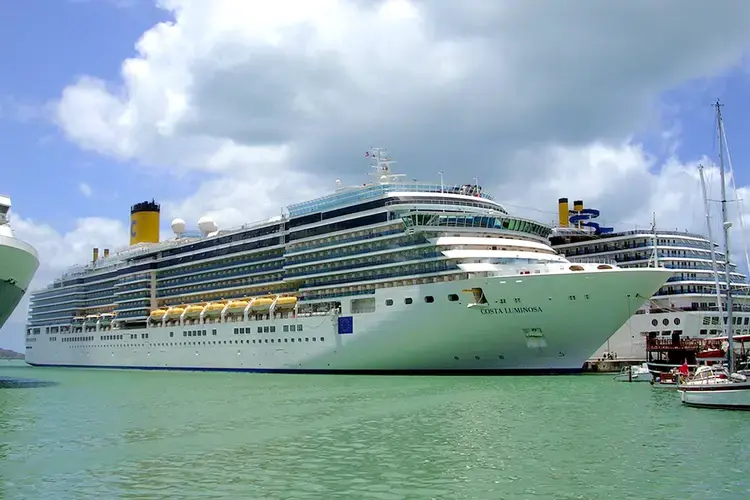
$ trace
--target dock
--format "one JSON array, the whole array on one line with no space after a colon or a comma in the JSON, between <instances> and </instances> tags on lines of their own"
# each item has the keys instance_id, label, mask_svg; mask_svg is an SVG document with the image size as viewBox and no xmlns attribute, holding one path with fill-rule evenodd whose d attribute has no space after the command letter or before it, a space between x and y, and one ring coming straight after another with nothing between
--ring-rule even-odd
<instances>
[{"instance_id":1,"label":"dock","mask_svg":"<svg viewBox=\"0 0 750 500\"><path fill-rule=\"evenodd\" d=\"M623 367L631 365L641 365L646 360L638 359L617 359L594 359L588 360L584 365L582 370L586 373L619 373Z\"/></svg>"}]
</instances>

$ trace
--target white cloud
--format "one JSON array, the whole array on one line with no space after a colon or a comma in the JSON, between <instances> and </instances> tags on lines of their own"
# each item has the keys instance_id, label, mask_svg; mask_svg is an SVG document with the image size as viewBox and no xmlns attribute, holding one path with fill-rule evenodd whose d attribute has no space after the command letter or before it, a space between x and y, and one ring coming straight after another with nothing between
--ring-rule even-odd
<instances>
[{"instance_id":1,"label":"white cloud","mask_svg":"<svg viewBox=\"0 0 750 500\"><path fill-rule=\"evenodd\" d=\"M92 189L88 184L84 182L80 182L78 186L79 190L83 196L87 197L87 198L91 196L92 194Z\"/></svg>"},{"instance_id":2,"label":"white cloud","mask_svg":"<svg viewBox=\"0 0 750 500\"><path fill-rule=\"evenodd\" d=\"M688 80L712 78L739 63L750 41L750 3L740 0L709 4L701 1L611 2L593 9L586 1L558 4L536 0L478 0L452 1L278 0L274 2L215 0L159 0L158 5L175 17L150 29L136 42L137 56L122 62L120 82L104 82L95 75L84 76L64 89L54 107L57 122L67 138L84 149L120 159L134 159L177 176L187 171L204 172L205 178L186 199L162 200L164 219L180 216L190 223L209 213L223 228L277 214L281 205L327 193L336 177L351 183L362 182L367 168L360 160L367 146L388 146L408 176L437 179L437 171L444 170L447 182L469 182L475 175L506 204L542 209L528 214L552 222L558 197L583 198L587 205L602 209L604 222L646 225L655 210L660 225L702 229L703 217L695 164L675 157L680 124L670 123L653 134L663 140L670 159L662 163L630 139L631 134L660 125L658 95ZM85 260L88 251L66 251L80 239L89 247L95 237L115 234L93 231L92 221L68 234L48 233L58 248L47 255L55 263L57 252ZM705 19L722 18L722 30L705 30ZM101 221L103 227L125 230L119 222ZM667 22L679 11L680 23ZM697 212L687 220L685 207Z\"/></svg>"},{"instance_id":3,"label":"white cloud","mask_svg":"<svg viewBox=\"0 0 750 500\"><path fill-rule=\"evenodd\" d=\"M92 259L93 247L114 249L124 247L128 242L128 230L121 221L95 217L82 218L77 220L73 229L63 234L44 222L28 219L17 213L13 213L11 223L16 237L31 244L37 250L40 260L40 266L29 288L34 290L47 285L74 266L83 265ZM3 327L0 336L0 346L23 351L23 325L25 324L29 298L27 293L21 303Z\"/></svg>"}]
</instances>

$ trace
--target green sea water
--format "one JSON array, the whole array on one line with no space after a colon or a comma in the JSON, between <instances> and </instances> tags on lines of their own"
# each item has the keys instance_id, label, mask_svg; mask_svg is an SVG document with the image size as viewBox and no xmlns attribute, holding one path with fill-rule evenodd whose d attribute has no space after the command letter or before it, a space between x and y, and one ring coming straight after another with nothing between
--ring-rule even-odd
<instances>
[{"instance_id":1,"label":"green sea water","mask_svg":"<svg viewBox=\"0 0 750 500\"><path fill-rule=\"evenodd\" d=\"M648 384L615 383L610 375L539 377L401 377L278 375L230 373L118 371L33 368L0 360L0 377L30 378L52 382L51 386L0 388L0 498L5 499L371 499L375 500L418 499L750 499L750 413L681 407L677 393L652 389Z\"/></svg>"}]
</instances>

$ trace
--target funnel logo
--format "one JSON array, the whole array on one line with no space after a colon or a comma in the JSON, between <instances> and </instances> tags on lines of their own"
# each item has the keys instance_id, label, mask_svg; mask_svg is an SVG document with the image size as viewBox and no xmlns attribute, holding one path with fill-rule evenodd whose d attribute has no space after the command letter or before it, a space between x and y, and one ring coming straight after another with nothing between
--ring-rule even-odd
<instances>
[{"instance_id":1,"label":"funnel logo","mask_svg":"<svg viewBox=\"0 0 750 500\"><path fill-rule=\"evenodd\" d=\"M131 238L137 237L136 236L136 220L132 220L131 223L131 227L130 234Z\"/></svg>"},{"instance_id":2,"label":"funnel logo","mask_svg":"<svg viewBox=\"0 0 750 500\"><path fill-rule=\"evenodd\" d=\"M597 219L600 214L600 210L588 208L583 208L579 211L573 210L569 210L569 221L571 225L579 225L583 227L589 227L594 229L595 234L604 234L613 232L614 228L610 227L601 227L599 223L593 221L593 219Z\"/></svg>"}]
</instances>

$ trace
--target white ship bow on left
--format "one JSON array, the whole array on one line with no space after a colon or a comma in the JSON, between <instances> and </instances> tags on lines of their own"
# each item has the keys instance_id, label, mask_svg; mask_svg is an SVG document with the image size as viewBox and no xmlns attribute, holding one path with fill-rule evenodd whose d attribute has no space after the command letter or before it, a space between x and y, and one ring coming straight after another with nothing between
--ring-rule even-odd
<instances>
[{"instance_id":1,"label":"white ship bow on left","mask_svg":"<svg viewBox=\"0 0 750 500\"><path fill-rule=\"evenodd\" d=\"M18 305L32 280L39 266L39 260L36 250L29 244L15 238L9 220L8 213L11 207L11 201L8 196L0 195L0 329Z\"/></svg>"}]
</instances>

